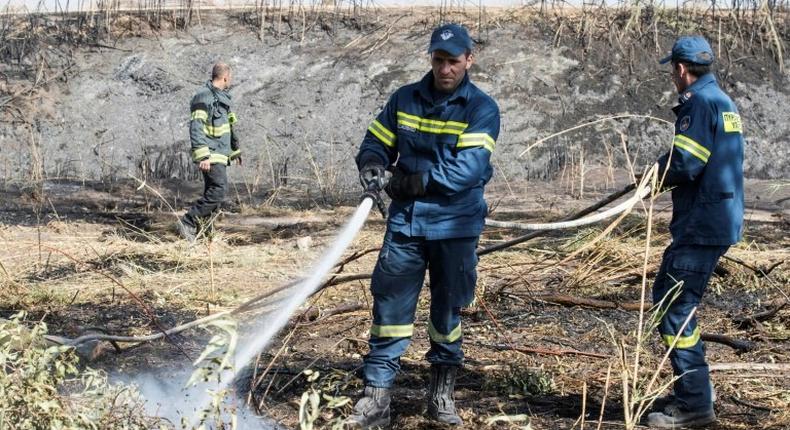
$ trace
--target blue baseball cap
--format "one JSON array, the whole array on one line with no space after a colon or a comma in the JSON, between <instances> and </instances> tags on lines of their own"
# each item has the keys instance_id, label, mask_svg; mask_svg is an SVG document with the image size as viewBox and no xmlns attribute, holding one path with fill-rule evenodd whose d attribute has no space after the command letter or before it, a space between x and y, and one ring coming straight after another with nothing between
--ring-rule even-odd
<instances>
[{"instance_id":1,"label":"blue baseball cap","mask_svg":"<svg viewBox=\"0 0 790 430\"><path fill-rule=\"evenodd\" d=\"M679 38L674 44L671 53L666 57L659 61L660 64L664 64L670 61L679 62L686 62L703 65L709 65L713 63L714 59L714 54L707 40L701 36L696 35L694 36L684 36Z\"/></svg>"},{"instance_id":2,"label":"blue baseball cap","mask_svg":"<svg viewBox=\"0 0 790 430\"><path fill-rule=\"evenodd\" d=\"M444 51L455 57L472 50L473 42L467 31L463 26L456 24L445 24L435 29L432 34L430 44L428 50L428 54L438 50Z\"/></svg>"}]
</instances>

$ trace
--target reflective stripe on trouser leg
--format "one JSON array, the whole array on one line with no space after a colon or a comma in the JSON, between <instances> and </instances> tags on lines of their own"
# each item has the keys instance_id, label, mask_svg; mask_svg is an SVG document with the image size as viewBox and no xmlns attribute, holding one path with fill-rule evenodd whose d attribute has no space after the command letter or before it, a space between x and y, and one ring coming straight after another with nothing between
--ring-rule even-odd
<instances>
[{"instance_id":1,"label":"reflective stripe on trouser leg","mask_svg":"<svg viewBox=\"0 0 790 430\"><path fill-rule=\"evenodd\" d=\"M711 399L709 370L705 358L705 348L701 340L696 315L691 318L681 334L680 330L693 308L699 306L704 292L718 260L729 247L716 246L682 245L671 244L666 250L653 290L653 299L656 304L666 295L673 296L672 288L681 281L679 296L670 303L668 298L661 310L665 312L659 324L659 332L664 343L675 343L675 347L669 356L675 375L679 377L674 386L674 394L681 409L692 411L705 410L711 406Z\"/></svg>"},{"instance_id":2,"label":"reflective stripe on trouser leg","mask_svg":"<svg viewBox=\"0 0 790 430\"><path fill-rule=\"evenodd\" d=\"M184 217L184 221L194 227L196 227L199 219L208 220L220 207L225 197L227 190L227 178L226 165L220 164L212 164L209 172L203 172L204 182L204 190L203 194L188 211Z\"/></svg>"},{"instance_id":3,"label":"reflective stripe on trouser leg","mask_svg":"<svg viewBox=\"0 0 790 430\"><path fill-rule=\"evenodd\" d=\"M431 294L430 316L428 330L431 347L426 356L427 360L433 364L459 365L463 362L462 339L462 328L460 314L461 307L467 306L473 300L476 281L476 268L478 257L475 253L478 237L427 241Z\"/></svg>"},{"instance_id":4,"label":"reflective stripe on trouser leg","mask_svg":"<svg viewBox=\"0 0 790 430\"><path fill-rule=\"evenodd\" d=\"M424 254L424 238L411 238L398 233L393 233L388 230L371 280L371 291L373 295L373 324L370 331L369 352L365 357L364 369L365 383L372 386L386 388L391 386L400 367L400 358L410 343L413 330L414 316L419 295L423 283L426 265Z\"/></svg>"}]
</instances>

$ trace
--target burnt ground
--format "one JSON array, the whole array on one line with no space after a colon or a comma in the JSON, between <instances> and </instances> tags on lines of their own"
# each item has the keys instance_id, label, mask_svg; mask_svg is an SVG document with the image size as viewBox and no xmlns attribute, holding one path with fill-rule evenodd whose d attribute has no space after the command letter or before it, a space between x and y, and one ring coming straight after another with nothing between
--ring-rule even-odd
<instances>
[{"instance_id":1,"label":"burnt ground","mask_svg":"<svg viewBox=\"0 0 790 430\"><path fill-rule=\"evenodd\" d=\"M148 313L153 312L162 327L170 327L234 306L300 275L330 241L351 208L307 210L230 204L219 223L213 239L188 248L167 230L172 214L150 203L154 195L129 183L104 191L97 185L49 184L43 200L27 191L5 191L3 201L16 203L4 207L0 237L4 244L0 259L4 267L2 315L25 309L48 323L52 333L72 337L97 327L113 334L140 335L158 331ZM624 308L640 300L645 217L639 210L624 220L608 238L564 263L559 261L599 234L603 226L553 234L480 258L477 300L464 314L466 365L458 378L458 405L468 428L482 428L493 416L526 414L534 429L578 427L583 403L588 427L597 423L602 399L606 398L602 428L621 428L623 421L621 376L615 340L623 339L632 352L639 313ZM255 384L249 373L238 381L243 399L252 384L252 406L288 428L296 427L300 397L311 388L330 396L355 398L361 386L359 371L370 321L370 297L364 279L332 286L314 296L259 359ZM752 349L743 353L718 343L707 342L710 363L788 363L790 313L786 307L763 322L738 322L740 317L773 308L788 292L788 188L767 181L749 181L746 239L727 254L763 271L780 262L766 278L732 261L723 261L699 311L703 333L724 335L750 343ZM720 421L715 429L788 428L786 409L790 388L782 371L714 371ZM197 357L212 333L200 328L172 336L171 341L121 345L120 354L110 344L101 343L95 360L89 363L122 378L142 373L166 375ZM494 219L551 220L586 205L618 188L612 185L590 183L584 199L571 192L567 182L511 184L527 197L519 197L493 186L487 200L497 202ZM393 429L441 429L424 418L423 398L428 377L426 324L428 292L418 308L416 333L395 386ZM649 280L655 272L667 237L668 200L659 198L648 267ZM377 214L371 214L369 222L348 253L378 247L385 227ZM651 376L663 351L653 334L645 339L643 355L644 377ZM368 273L374 265L375 251L344 266L343 275ZM556 304L559 295L606 301L602 308ZM350 410L348 405L322 411L317 427L326 428ZM514 232L488 228L480 240L483 247L514 236ZM177 197L173 183L154 188L172 203ZM147 311L130 293L104 276L111 275L145 304ZM303 370L319 372L318 380L308 381ZM612 367L608 394L604 396L608 366ZM297 239L310 237L312 245L298 247ZM511 428L501 422L490 428ZM591 358L574 352L598 354Z\"/></svg>"},{"instance_id":2,"label":"burnt ground","mask_svg":"<svg viewBox=\"0 0 790 430\"><path fill-rule=\"evenodd\" d=\"M97 327L114 334L139 335L157 331L151 315L165 328L228 309L303 274L343 223L357 197L353 156L367 124L397 86L420 78L427 70L423 47L433 25L447 19L473 26L479 49L471 78L499 101L503 127L493 159L496 174L486 192L495 219L555 220L622 186L626 150L636 166L647 165L671 142L670 111L675 96L656 58L670 47L676 34L701 31L711 39L720 61L716 76L738 104L747 129L746 168L748 178L746 237L727 255L770 273L769 277L728 259L722 263L699 312L703 331L753 343L748 353L709 341L708 350L711 363L789 363L790 311L785 307L761 322L735 320L771 309L788 294L790 231L788 172L788 59L781 71L763 20L735 19L643 9L619 9L583 14L525 8L484 14L434 10L385 10L362 16L281 16L259 35L253 15L240 11L206 13L199 24L183 29L149 26L141 16L118 14L112 27L91 31L41 24L2 41L0 153L0 308L4 317L24 308L48 323L52 333L71 337ZM608 236L562 264L562 260L596 237L603 226L549 235L480 259L478 301L464 312L466 365L459 378L458 403L468 428L485 428L487 418L527 414L533 429L579 428L583 408L589 428L606 398L603 429L623 427L622 370L616 344L623 338L631 358L639 313L622 308L640 299L645 230L644 211L635 211ZM301 394L312 388L341 401L331 410L325 397L317 427L327 428L350 409L343 396L356 397L361 383L358 374L370 320L370 298L365 279L334 285L312 298L260 359L250 404L290 429L296 427ZM233 96L244 138L245 168L233 168L231 194L213 239L190 247L177 240L168 228L201 189L187 154L187 103L213 60L229 60L237 76ZM787 371L714 371L721 429L790 428ZM197 357L212 333L200 328L171 337L171 341L122 346L123 353L104 343L92 365L114 374L169 374ZM421 299L414 342L404 359L394 398L395 429L439 428L424 419L422 400L428 369L424 357L427 295ZM671 203L659 198L648 262L648 285L669 239L666 228ZM379 247L384 222L374 213L348 253ZM523 156L518 155L535 140L592 120L619 114L654 116L609 120L548 140ZM662 351L654 335L644 339L642 379L652 375ZM344 266L343 275L362 275L372 271L374 252ZM481 239L482 247L512 238L517 232L488 228ZM601 300L593 307L556 304L566 297ZM777 37L786 45L788 17L776 14ZM240 397L247 398L251 378L242 378ZM527 424L521 421L491 428L516 428ZM306 369L319 372L317 380L307 381ZM500 350L501 345L544 352ZM608 366L612 369L608 393L604 396Z\"/></svg>"}]
</instances>

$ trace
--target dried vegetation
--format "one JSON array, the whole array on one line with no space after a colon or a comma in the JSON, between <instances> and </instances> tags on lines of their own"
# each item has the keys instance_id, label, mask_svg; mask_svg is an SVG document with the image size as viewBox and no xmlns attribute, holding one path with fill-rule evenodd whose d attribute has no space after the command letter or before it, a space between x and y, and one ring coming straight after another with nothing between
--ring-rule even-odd
<instances>
[{"instance_id":1,"label":"dried vegetation","mask_svg":"<svg viewBox=\"0 0 790 430\"><path fill-rule=\"evenodd\" d=\"M6 13L0 16L0 56L3 60L0 102L3 118L30 129L29 182L35 189L0 226L0 303L7 312L25 309L61 334L74 337L98 326L107 333L131 336L151 334L211 314L232 310L252 297L264 297L301 273L331 238L337 222L348 214L347 208L305 212L266 205L241 205L242 217L291 220L271 227L221 220L216 234L192 247L174 241L162 226L173 216L168 210L151 209L148 199L173 201L174 196L149 185L127 193L144 223L115 222L88 216L77 222L63 214L62 196L48 194L37 141L36 118L52 85L69 77L72 49L97 43L111 48L117 38L180 30L201 23L201 10L190 2L176 8L146 3L127 9L112 1L90 11ZM646 407L670 378L656 341L645 292L660 262L660 250L667 242L665 218L648 216L650 204L606 229L593 228L566 235L548 234L481 258L478 299L465 313L467 367L459 381L459 405L468 428L616 428L636 426ZM788 428L790 391L786 380L790 334L787 287L790 283L788 222L749 222L745 241L732 249L717 271L699 316L709 340L709 356L718 366L714 378L720 398L719 415L726 428ZM289 426L329 428L350 410L350 398L361 385L357 372L365 346L371 299L366 282L383 232L383 223L372 218L337 275L301 311L269 351L261 355L247 381L247 404ZM674 8L636 3L613 6L586 3L580 10L544 2L518 9L462 8L451 2L426 13L425 26L446 20L465 20L484 44L489 30L505 22L539 20L557 45L605 43L634 63L633 42L660 49L659 38L675 33L702 32L716 42L725 68L743 61L745 56L770 55L782 71L788 34L787 3L738 3L724 9L698 4ZM382 18L391 12L366 4L262 1L253 6L228 11L260 37L303 39L308 31L331 31L339 25L355 26L361 33L355 44L367 53L386 41L395 24ZM98 344L94 357L99 367L162 368L198 355L208 334L200 329L150 344ZM395 404L397 428L416 429L426 426L420 407L428 370L421 358L427 348L426 332L418 330L398 382ZM568 211L582 199L598 198L616 182L611 157L605 183L584 182L584 161L570 161L568 174L556 171L561 186L550 190L564 202L557 207ZM37 387L53 392L76 371L74 358L66 352L59 360L65 370L37 367ZM337 201L332 177L314 164L323 205ZM507 197L495 196L502 212L520 215L522 200L507 183ZM480 241L485 248L513 238L512 231L488 230ZM42 413L53 419L72 414L64 402ZM273 196L291 193L286 183L278 183L272 167ZM557 219L557 210L538 208L529 217ZM416 318L421 326L427 321L426 295ZM16 365L7 365L1 378L21 376ZM312 247L295 239L311 235ZM145 419L128 411L129 423ZM736 349L726 340L747 342ZM18 330L18 319L3 329ZM108 417L86 416L99 423Z\"/></svg>"}]
</instances>

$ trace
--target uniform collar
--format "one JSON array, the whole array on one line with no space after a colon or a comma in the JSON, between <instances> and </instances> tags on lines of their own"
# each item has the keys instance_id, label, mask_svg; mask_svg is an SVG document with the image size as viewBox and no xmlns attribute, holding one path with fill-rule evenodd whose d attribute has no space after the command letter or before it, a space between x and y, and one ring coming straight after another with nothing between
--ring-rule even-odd
<instances>
[{"instance_id":1,"label":"uniform collar","mask_svg":"<svg viewBox=\"0 0 790 430\"><path fill-rule=\"evenodd\" d=\"M205 84L214 95L217 100L227 105L230 105L231 96L228 91L219 89L213 85L211 79Z\"/></svg>"},{"instance_id":2,"label":"uniform collar","mask_svg":"<svg viewBox=\"0 0 790 430\"><path fill-rule=\"evenodd\" d=\"M712 83L716 84L716 80L713 73L707 73L700 77L679 95L679 103L683 104L692 98L694 94L695 94L704 87Z\"/></svg>"},{"instance_id":3,"label":"uniform collar","mask_svg":"<svg viewBox=\"0 0 790 430\"><path fill-rule=\"evenodd\" d=\"M448 104L458 99L462 99L465 102L469 100L470 96L470 83L469 74L467 70L463 79L454 92L447 100ZM431 87L433 84L434 78L432 72L428 72L418 84L417 91L422 98L429 103L433 103L433 97L431 93Z\"/></svg>"}]
</instances>

